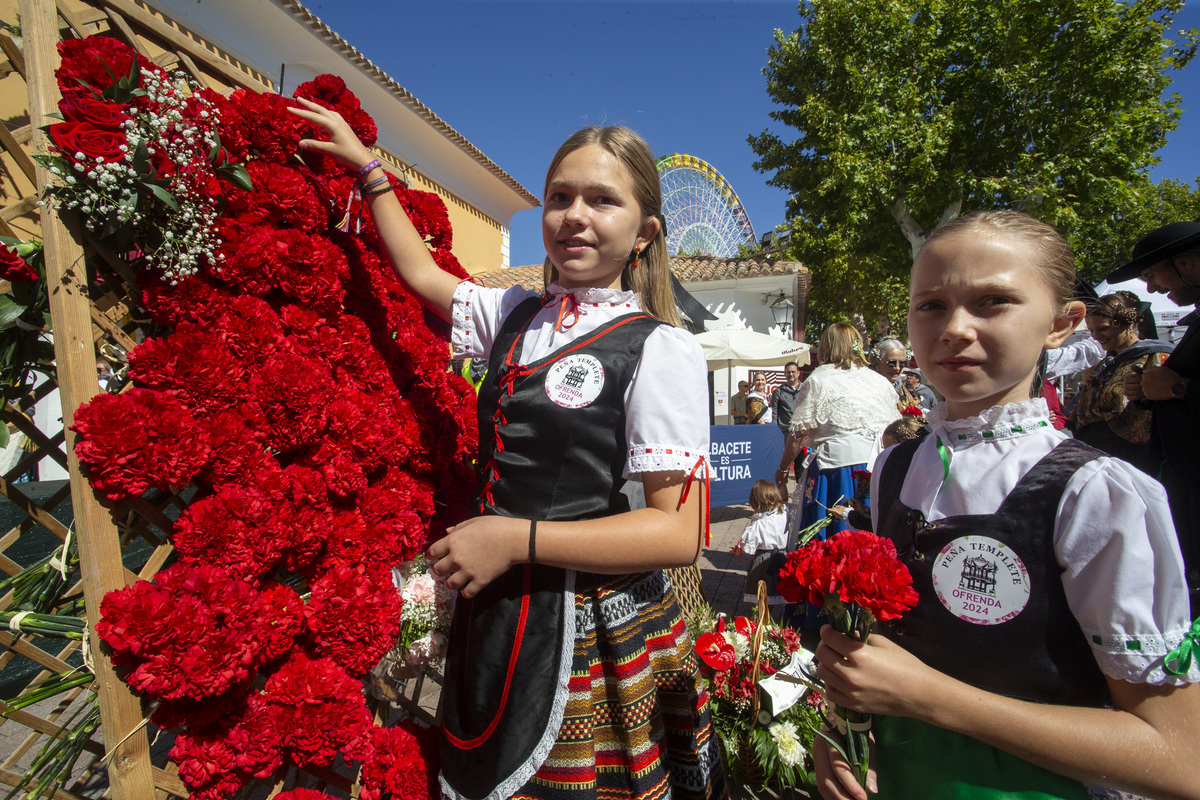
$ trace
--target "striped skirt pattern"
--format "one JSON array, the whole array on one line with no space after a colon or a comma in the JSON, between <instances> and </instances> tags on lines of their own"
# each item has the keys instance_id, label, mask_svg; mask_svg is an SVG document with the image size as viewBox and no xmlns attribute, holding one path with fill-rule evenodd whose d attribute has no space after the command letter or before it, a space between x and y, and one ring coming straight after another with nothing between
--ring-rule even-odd
<instances>
[{"instance_id":1,"label":"striped skirt pattern","mask_svg":"<svg viewBox=\"0 0 1200 800\"><path fill-rule=\"evenodd\" d=\"M728 798L718 740L711 722L707 692L701 683L696 656L668 578L662 571L618 577L596 588L575 593L576 635L571 676L562 727L545 764L513 797L519 800L653 800L668 798L680 800Z\"/></svg>"}]
</instances>

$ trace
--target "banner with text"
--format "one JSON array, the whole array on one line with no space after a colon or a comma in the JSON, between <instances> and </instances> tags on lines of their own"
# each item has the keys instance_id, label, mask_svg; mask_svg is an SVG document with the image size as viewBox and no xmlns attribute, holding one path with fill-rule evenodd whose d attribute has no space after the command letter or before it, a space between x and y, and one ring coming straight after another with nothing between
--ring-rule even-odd
<instances>
[{"instance_id":1,"label":"banner with text","mask_svg":"<svg viewBox=\"0 0 1200 800\"><path fill-rule=\"evenodd\" d=\"M710 458L713 469L711 489L711 504L713 508L747 503L753 483L759 479L772 480L781 458L783 449L783 436L777 425L770 424L710 426Z\"/></svg>"}]
</instances>

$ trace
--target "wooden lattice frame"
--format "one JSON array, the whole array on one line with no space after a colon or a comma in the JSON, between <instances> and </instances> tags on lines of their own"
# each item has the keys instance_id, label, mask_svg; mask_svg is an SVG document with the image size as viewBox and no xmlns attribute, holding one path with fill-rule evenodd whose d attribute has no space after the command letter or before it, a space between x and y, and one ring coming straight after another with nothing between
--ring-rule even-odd
<instances>
[{"instance_id":1,"label":"wooden lattice frame","mask_svg":"<svg viewBox=\"0 0 1200 800\"><path fill-rule=\"evenodd\" d=\"M102 33L119 39L164 68L184 70L198 84L226 93L238 88L272 92L271 80L162 16L128 0L19 0L22 49L12 37L0 32L0 76L16 73L26 82L29 123L16 129L0 124L0 156L15 194L0 211L0 234L28 239L39 232L44 242L58 381L43 383L24 408L59 389L64 432L47 437L15 405L0 411L0 421L25 435L37 448L0 478L0 492L27 515L27 519L0 537L0 571L15 576L22 567L4 553L37 523L64 541L69 530L49 513L70 492L83 579L69 593L85 595L95 682L66 695L44 716L0 706L0 726L21 725L29 732L12 754L0 755L0 784L16 785L22 777L13 767L22 756L59 733L63 713L83 692L96 691L101 714L103 742L93 741L84 749L94 760L83 769L84 776L107 768L109 794L118 800L140 800L188 795L172 764L153 765L140 700L118 679L93 634L101 599L108 591L154 575L170 557L172 521L187 504L180 495L159 490L118 504L101 504L81 474L74 453L74 434L69 431L75 410L98 392L94 362L101 343L129 351L138 337L136 279L120 258L48 208L38 207L39 191L50 178L29 156L47 150L40 129L57 106L57 41ZM29 658L44 669L36 679L74 670L67 662L81 646L74 642L52 653L8 632L0 632L0 669L17 658ZM13 480L47 457L69 470L69 485L39 506ZM411 695L395 698L419 716L433 722L428 695L437 691L423 680L415 682ZM150 554L134 574L122 565L122 549L136 538L150 545ZM317 787L353 792L349 779L330 771L310 770ZM89 296L84 260L104 278L105 294ZM272 790L272 795L304 778L292 774ZM380 156L403 171L402 161L383 151ZM79 795L58 790L54 798L78 800ZM0 612L11 606L12 593L0 598Z\"/></svg>"}]
</instances>

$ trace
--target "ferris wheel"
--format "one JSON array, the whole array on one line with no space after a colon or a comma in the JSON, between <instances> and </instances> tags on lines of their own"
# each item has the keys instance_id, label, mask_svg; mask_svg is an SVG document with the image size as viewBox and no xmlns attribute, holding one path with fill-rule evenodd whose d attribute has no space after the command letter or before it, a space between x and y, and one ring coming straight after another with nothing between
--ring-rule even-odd
<instances>
[{"instance_id":1,"label":"ferris wheel","mask_svg":"<svg viewBox=\"0 0 1200 800\"><path fill-rule=\"evenodd\" d=\"M666 220L668 252L672 254L700 254L727 257L736 256L740 244L754 245L757 240L751 223L740 200L730 184L714 167L694 156L679 153L661 157L657 163L663 194L663 212Z\"/></svg>"}]
</instances>

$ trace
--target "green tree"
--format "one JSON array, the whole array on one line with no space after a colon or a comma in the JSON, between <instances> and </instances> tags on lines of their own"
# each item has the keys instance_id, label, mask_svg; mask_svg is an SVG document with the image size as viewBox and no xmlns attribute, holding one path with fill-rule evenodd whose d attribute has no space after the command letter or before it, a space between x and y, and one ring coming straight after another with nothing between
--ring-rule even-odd
<instances>
[{"instance_id":1,"label":"green tree","mask_svg":"<svg viewBox=\"0 0 1200 800\"><path fill-rule=\"evenodd\" d=\"M786 213L793 230L793 254L813 268L813 320L852 319L870 329L905 319L908 267L928 232L963 212L980 208L1016 207L1052 223L1074 240L1082 237L1097 212L1119 220L1136 210L1144 193L1153 190L1146 173L1179 117L1178 95L1165 96L1171 70L1184 66L1197 49L1194 29L1169 39L1171 23L1183 0L836 0L806 0L800 4L801 27L791 35L778 31L764 70L770 96L778 106L770 117L798 133L793 139L768 131L749 137L758 170L771 175L769 183L793 193Z\"/></svg>"}]
</instances>

